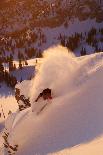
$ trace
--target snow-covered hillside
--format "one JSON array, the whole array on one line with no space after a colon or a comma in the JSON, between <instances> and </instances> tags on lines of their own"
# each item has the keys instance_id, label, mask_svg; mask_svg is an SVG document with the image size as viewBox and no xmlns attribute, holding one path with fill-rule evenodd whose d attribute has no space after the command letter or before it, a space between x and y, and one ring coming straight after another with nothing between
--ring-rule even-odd
<instances>
[{"instance_id":1,"label":"snow-covered hillside","mask_svg":"<svg viewBox=\"0 0 103 155\"><path fill-rule=\"evenodd\" d=\"M97 154L102 155L103 153L102 144L103 146L103 123L102 119L103 115L103 81L102 83L103 75L103 54L101 53L91 55L78 58L73 55L69 50L69 52L64 48L59 46L50 49L44 53L44 57L39 62L37 68L38 71L35 78L29 82L24 81L23 88L22 83L18 86L25 94L29 95L32 104L32 108L27 109L9 116L6 122L6 126L5 126L9 133L8 140L11 146L18 145L18 150L15 155L34 155L32 154L49 155L88 155L92 154L97 155ZM36 116L32 109L35 111L34 107L35 103L34 101L38 95L43 89L48 87L52 89L53 97L52 103L43 110L40 115ZM5 154L2 148L2 155L6 155L6 151Z\"/></svg>"},{"instance_id":2,"label":"snow-covered hillside","mask_svg":"<svg viewBox=\"0 0 103 155\"><path fill-rule=\"evenodd\" d=\"M15 60L15 58L21 59L27 59L33 57L41 57L40 53L52 45L59 44L62 42L58 39L61 34L63 38L67 38L72 37L72 35L79 32L86 33L93 27L97 29L98 30L103 27L103 4L101 0L78 0L80 1L74 0L48 0L50 1L42 0L43 1L35 0L11 0L9 1L0 1L0 56L3 57L7 58L11 53ZM94 51L98 51L93 45L89 53L93 53ZM98 38L92 37L96 40L102 42L102 36ZM100 52L101 51L103 46L101 42L98 46ZM78 47L86 47L80 44L79 43ZM77 52L78 51L76 46L75 48ZM20 58L20 54L21 55L23 56ZM84 38L82 41L83 41L84 44ZM96 35L98 35L98 31ZM66 47L70 48L69 46Z\"/></svg>"}]
</instances>

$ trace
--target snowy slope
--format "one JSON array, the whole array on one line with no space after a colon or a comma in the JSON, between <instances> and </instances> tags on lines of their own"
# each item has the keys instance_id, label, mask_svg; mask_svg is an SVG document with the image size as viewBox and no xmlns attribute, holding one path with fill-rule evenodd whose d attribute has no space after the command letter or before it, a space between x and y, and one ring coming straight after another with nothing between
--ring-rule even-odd
<instances>
[{"instance_id":1,"label":"snowy slope","mask_svg":"<svg viewBox=\"0 0 103 155\"><path fill-rule=\"evenodd\" d=\"M35 116L33 112L31 112L31 108L25 110L19 113L16 113L13 123L9 127L9 121L5 123L10 133L9 140L11 145L19 144L17 155L30 155L37 154L44 155L48 154L59 155L63 154L64 155L68 154L75 155L88 155L92 154L97 155L97 154L102 155L103 154L103 150L101 147L103 144L103 124L102 120L103 114L103 94L102 96L103 89L103 85L102 81L103 77L103 54L101 53L83 57L77 58L75 57L69 52L64 48L60 47L55 47L50 49L44 53L44 58L41 62L38 67L38 72L35 78L31 82L28 88L31 90L25 90L27 94L31 95L32 108L35 103L33 102L37 96L44 88L49 87L53 90L53 95L54 97L51 105L46 108L39 116ZM84 145L84 143L88 143ZM80 145L79 147L76 145ZM94 150L93 145L95 148Z\"/></svg>"},{"instance_id":2,"label":"snowy slope","mask_svg":"<svg viewBox=\"0 0 103 155\"><path fill-rule=\"evenodd\" d=\"M29 79L34 76L35 68L35 59L30 59L32 60L28 60L28 64L30 65L26 66L25 66L21 69L17 69L10 74L14 75L17 79L18 81L22 80L20 79L25 80ZM14 61L14 62L18 68L18 61Z\"/></svg>"},{"instance_id":3,"label":"snowy slope","mask_svg":"<svg viewBox=\"0 0 103 155\"><path fill-rule=\"evenodd\" d=\"M7 85L3 83L1 84L0 82L0 111L1 115L0 120L0 124L4 119L4 115L3 117L2 109L3 109L5 117L7 118L9 111L9 110L13 112L15 112L18 108L18 106L14 96L14 93L12 89L6 86Z\"/></svg>"},{"instance_id":4,"label":"snowy slope","mask_svg":"<svg viewBox=\"0 0 103 155\"><path fill-rule=\"evenodd\" d=\"M58 0L48 0L50 1L45 0L39 1L30 0L24 1L20 0L16 0L14 1L7 1L7 3L6 4L4 0L4 5L2 6L3 1L0 4L1 9L0 10L0 35L1 33L0 42L1 53L5 58L8 55L12 54L14 58L18 58L19 53L22 53L26 59L29 58L34 57L38 57L39 53L40 52L44 50L53 45L61 43L59 38L60 34L66 37L67 38L71 36L76 32L83 33L87 32L93 27L97 29L103 28L103 15L102 17L103 12L102 1L97 0L97 4L94 0L78 0L80 1L72 0L62 0L64 1ZM89 53L93 53L94 51L98 51L93 47L91 47L89 51ZM76 49L76 54L80 56L80 50ZM33 48L33 54L28 54L31 48ZM103 47L103 43L100 43L102 45L98 45L102 51ZM83 40L82 45L84 47L86 47ZM82 48L80 43L77 47ZM6 47L7 42L8 46ZM98 41L99 42L99 39L97 39Z\"/></svg>"},{"instance_id":5,"label":"snowy slope","mask_svg":"<svg viewBox=\"0 0 103 155\"><path fill-rule=\"evenodd\" d=\"M83 33L83 35L85 31L86 32L88 33L93 27L97 29L98 31L98 29L103 27L103 22L99 23L97 23L95 19L88 19L84 21L80 21L76 18L74 19L69 21L68 24L68 28L65 28L63 23L61 26L57 27L50 29L52 28L46 27L41 29L43 34L45 34L47 42L46 40L46 43L41 44L40 48L39 46L38 45L40 41L38 40L36 44L34 46L35 48L39 48L42 50L40 51L43 51L48 48L54 45L56 45L60 44L60 40L58 39L60 35L68 37L74 35L76 33ZM87 47L87 45L85 45L81 44L81 45L87 49L88 53L92 53L94 50L94 48L92 47ZM73 52L76 54L77 57L79 55L80 57L80 49L78 50L77 48L76 51ZM37 31L36 29L35 27L35 31ZM80 44L79 46L81 48Z\"/></svg>"}]
</instances>

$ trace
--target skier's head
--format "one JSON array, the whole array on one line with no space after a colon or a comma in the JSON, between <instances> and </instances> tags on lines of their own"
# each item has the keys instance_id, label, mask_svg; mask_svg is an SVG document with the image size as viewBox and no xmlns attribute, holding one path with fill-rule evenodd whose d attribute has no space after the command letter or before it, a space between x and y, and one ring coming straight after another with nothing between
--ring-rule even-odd
<instances>
[{"instance_id":1,"label":"skier's head","mask_svg":"<svg viewBox=\"0 0 103 155\"><path fill-rule=\"evenodd\" d=\"M50 93L51 95L51 89L47 88L43 90L44 95L45 94Z\"/></svg>"},{"instance_id":2,"label":"skier's head","mask_svg":"<svg viewBox=\"0 0 103 155\"><path fill-rule=\"evenodd\" d=\"M51 89L47 88L45 89L44 89L42 93L43 93L43 99L45 100L49 98L51 98Z\"/></svg>"}]
</instances>

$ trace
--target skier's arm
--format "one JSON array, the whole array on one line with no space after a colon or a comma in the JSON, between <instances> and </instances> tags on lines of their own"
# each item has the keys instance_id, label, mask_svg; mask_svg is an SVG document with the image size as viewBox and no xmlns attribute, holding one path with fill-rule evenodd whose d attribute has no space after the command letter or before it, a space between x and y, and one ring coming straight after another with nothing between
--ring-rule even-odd
<instances>
[{"instance_id":1,"label":"skier's arm","mask_svg":"<svg viewBox=\"0 0 103 155\"><path fill-rule=\"evenodd\" d=\"M42 98L43 93L40 93L36 100L35 101L36 103L41 96Z\"/></svg>"}]
</instances>

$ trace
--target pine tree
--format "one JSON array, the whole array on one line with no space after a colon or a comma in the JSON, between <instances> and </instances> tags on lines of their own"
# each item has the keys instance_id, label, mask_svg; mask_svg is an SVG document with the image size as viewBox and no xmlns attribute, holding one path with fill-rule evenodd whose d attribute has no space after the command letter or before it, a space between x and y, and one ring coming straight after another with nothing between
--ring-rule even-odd
<instances>
[{"instance_id":1,"label":"pine tree","mask_svg":"<svg viewBox=\"0 0 103 155\"><path fill-rule=\"evenodd\" d=\"M25 61L25 65L28 65L28 63L26 59Z\"/></svg>"},{"instance_id":2,"label":"pine tree","mask_svg":"<svg viewBox=\"0 0 103 155\"><path fill-rule=\"evenodd\" d=\"M4 72L4 68L2 62L0 62L0 82L3 81Z\"/></svg>"},{"instance_id":3,"label":"pine tree","mask_svg":"<svg viewBox=\"0 0 103 155\"><path fill-rule=\"evenodd\" d=\"M3 74L4 68L2 62L0 62L0 72L2 72Z\"/></svg>"},{"instance_id":4,"label":"pine tree","mask_svg":"<svg viewBox=\"0 0 103 155\"><path fill-rule=\"evenodd\" d=\"M22 64L20 58L19 61L19 69L22 69Z\"/></svg>"},{"instance_id":5,"label":"pine tree","mask_svg":"<svg viewBox=\"0 0 103 155\"><path fill-rule=\"evenodd\" d=\"M16 64L13 65L13 70L16 70Z\"/></svg>"},{"instance_id":6,"label":"pine tree","mask_svg":"<svg viewBox=\"0 0 103 155\"><path fill-rule=\"evenodd\" d=\"M20 83L23 81L21 76Z\"/></svg>"},{"instance_id":7,"label":"pine tree","mask_svg":"<svg viewBox=\"0 0 103 155\"><path fill-rule=\"evenodd\" d=\"M12 54L10 54L9 61L9 71L13 71L13 58Z\"/></svg>"}]
</instances>

